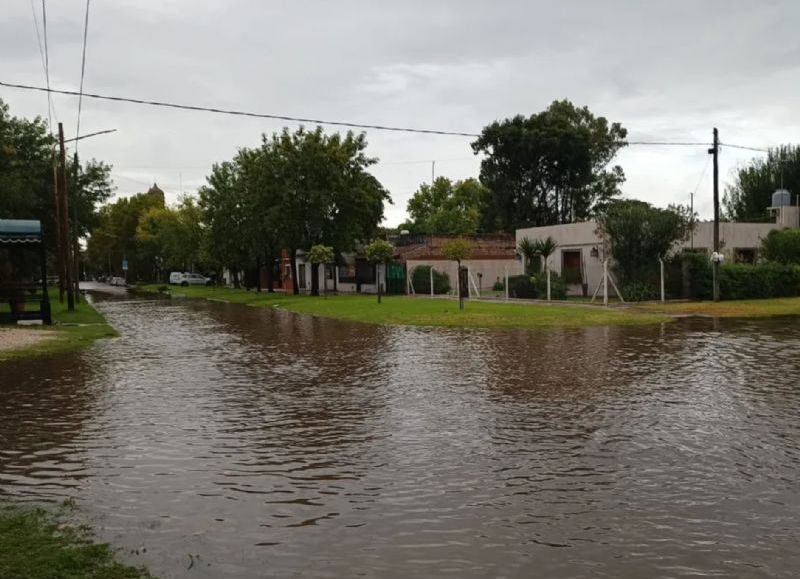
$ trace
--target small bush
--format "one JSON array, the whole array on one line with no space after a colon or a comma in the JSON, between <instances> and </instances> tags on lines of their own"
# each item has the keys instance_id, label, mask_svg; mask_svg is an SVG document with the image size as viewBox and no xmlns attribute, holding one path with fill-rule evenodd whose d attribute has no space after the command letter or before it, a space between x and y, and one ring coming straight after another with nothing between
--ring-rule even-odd
<instances>
[{"instance_id":1,"label":"small bush","mask_svg":"<svg viewBox=\"0 0 800 579\"><path fill-rule=\"evenodd\" d=\"M510 276L508 279L509 291L509 297L523 299L536 299L539 295L533 282L531 277L525 274L521 275Z\"/></svg>"},{"instance_id":2,"label":"small bush","mask_svg":"<svg viewBox=\"0 0 800 579\"><path fill-rule=\"evenodd\" d=\"M626 301L633 302L647 301L657 299L660 297L660 293L658 289L651 284L640 282L631 282L623 287L621 291L623 297Z\"/></svg>"},{"instance_id":3,"label":"small bush","mask_svg":"<svg viewBox=\"0 0 800 579\"><path fill-rule=\"evenodd\" d=\"M412 273L412 283L415 293L422 294L430 294L430 276L431 266L416 266ZM434 269L433 274L434 294L447 294L451 289L448 273L440 272Z\"/></svg>"},{"instance_id":4,"label":"small bush","mask_svg":"<svg viewBox=\"0 0 800 579\"><path fill-rule=\"evenodd\" d=\"M566 299L567 293L567 284L565 279L556 273L551 271L551 277L550 281L551 289L551 299L560 300ZM542 299L546 299L547 295L547 274L543 271L532 276L531 279L537 293Z\"/></svg>"},{"instance_id":5,"label":"small bush","mask_svg":"<svg viewBox=\"0 0 800 579\"><path fill-rule=\"evenodd\" d=\"M494 291L502 291L505 289L505 285L503 281L499 279L497 280L496 280L492 287L493 292Z\"/></svg>"}]
</instances>

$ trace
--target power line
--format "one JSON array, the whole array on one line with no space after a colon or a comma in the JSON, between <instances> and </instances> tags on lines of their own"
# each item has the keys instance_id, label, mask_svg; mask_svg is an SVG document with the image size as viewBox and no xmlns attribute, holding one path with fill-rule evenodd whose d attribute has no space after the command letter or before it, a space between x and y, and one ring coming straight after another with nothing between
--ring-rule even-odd
<instances>
[{"instance_id":1,"label":"power line","mask_svg":"<svg viewBox=\"0 0 800 579\"><path fill-rule=\"evenodd\" d=\"M702 142L682 142L660 141L628 141L627 144L630 145L641 145L664 146L704 146L706 147L710 145L710 143Z\"/></svg>"},{"instance_id":2,"label":"power line","mask_svg":"<svg viewBox=\"0 0 800 579\"><path fill-rule=\"evenodd\" d=\"M126 97L122 97L83 92L84 97L110 101L123 102L160 107L231 115L258 118L262 118L299 123L341 126L353 128L441 135L451 136L478 137L478 133L472 133L438 130L412 128L356 123L272 114L260 113L173 103ZM59 94L71 96L81 96L79 92L11 83L0 81L0 86Z\"/></svg>"},{"instance_id":3,"label":"power line","mask_svg":"<svg viewBox=\"0 0 800 579\"><path fill-rule=\"evenodd\" d=\"M80 88L78 98L78 105L75 152L77 156L78 149L78 141L80 138L80 126L82 106L83 89L85 73L86 53L88 30L90 0L86 0L86 6L84 28L82 53L81 66Z\"/></svg>"},{"instance_id":4,"label":"power line","mask_svg":"<svg viewBox=\"0 0 800 579\"><path fill-rule=\"evenodd\" d=\"M738 149L747 150L758 152L764 152L769 153L770 151L769 149L753 147L734 144L726 143L720 143L721 146L729 147Z\"/></svg>"},{"instance_id":5,"label":"power line","mask_svg":"<svg viewBox=\"0 0 800 579\"><path fill-rule=\"evenodd\" d=\"M54 106L52 102L52 93L50 85L49 66L49 60L48 37L47 30L46 7L46 0L42 0L42 10L43 30L44 44L45 66L45 72L48 101L48 120L51 133L52 135L52 116L56 116Z\"/></svg>"},{"instance_id":6,"label":"power line","mask_svg":"<svg viewBox=\"0 0 800 579\"><path fill-rule=\"evenodd\" d=\"M338 126L353 128L450 136L479 137L479 133L427 129L349 122L245 111L174 103L129 97L124 97L77 91L50 88L48 71L48 86L44 87L0 81L0 86L62 95L82 97L118 102L124 102L149 106L211 113L286 121L288 122ZM702 142L676 141L653 141L637 140L627 142L626 145L641 146L702 146L707 147L710 143ZM731 144L725 144L730 147L763 152L768 152L767 149ZM47 44L45 35L45 55L47 64Z\"/></svg>"}]
</instances>

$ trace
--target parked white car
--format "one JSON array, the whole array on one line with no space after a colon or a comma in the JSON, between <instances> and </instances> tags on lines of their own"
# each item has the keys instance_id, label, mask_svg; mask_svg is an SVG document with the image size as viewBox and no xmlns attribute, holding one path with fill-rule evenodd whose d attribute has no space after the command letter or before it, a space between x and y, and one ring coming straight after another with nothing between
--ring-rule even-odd
<instances>
[{"instance_id":1,"label":"parked white car","mask_svg":"<svg viewBox=\"0 0 800 579\"><path fill-rule=\"evenodd\" d=\"M172 272L169 279L170 283L183 286L196 285L210 285L211 279L197 273L188 273Z\"/></svg>"},{"instance_id":2,"label":"parked white car","mask_svg":"<svg viewBox=\"0 0 800 579\"><path fill-rule=\"evenodd\" d=\"M125 278L121 277L114 276L109 278L109 284L113 286L126 286L126 283Z\"/></svg>"}]
</instances>

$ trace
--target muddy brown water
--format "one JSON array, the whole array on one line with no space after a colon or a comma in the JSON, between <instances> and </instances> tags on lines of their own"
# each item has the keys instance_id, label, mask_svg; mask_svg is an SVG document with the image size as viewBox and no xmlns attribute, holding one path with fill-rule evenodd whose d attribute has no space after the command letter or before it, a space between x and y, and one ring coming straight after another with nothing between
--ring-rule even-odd
<instances>
[{"instance_id":1,"label":"muddy brown water","mask_svg":"<svg viewBox=\"0 0 800 579\"><path fill-rule=\"evenodd\" d=\"M81 353L0 364L0 494L15 500L54 502L73 497L78 517L93 524L100 538L121 547L122 557L163 577L699 577L796 577L800 568L800 331L797 320L737 321L686 320L654 327L494 332L370 326L318 319L275 310L193 301L105 300L97 305L123 337L99 343Z\"/></svg>"}]
</instances>

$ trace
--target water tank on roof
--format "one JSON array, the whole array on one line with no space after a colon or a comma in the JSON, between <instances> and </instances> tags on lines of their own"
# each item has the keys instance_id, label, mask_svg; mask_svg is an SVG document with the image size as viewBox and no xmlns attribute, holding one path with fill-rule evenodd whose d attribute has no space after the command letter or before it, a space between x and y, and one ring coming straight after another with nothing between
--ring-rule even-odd
<instances>
[{"instance_id":1,"label":"water tank on roof","mask_svg":"<svg viewBox=\"0 0 800 579\"><path fill-rule=\"evenodd\" d=\"M772 207L775 208L791 206L792 202L792 195L788 190L784 189L777 189L772 195Z\"/></svg>"}]
</instances>

